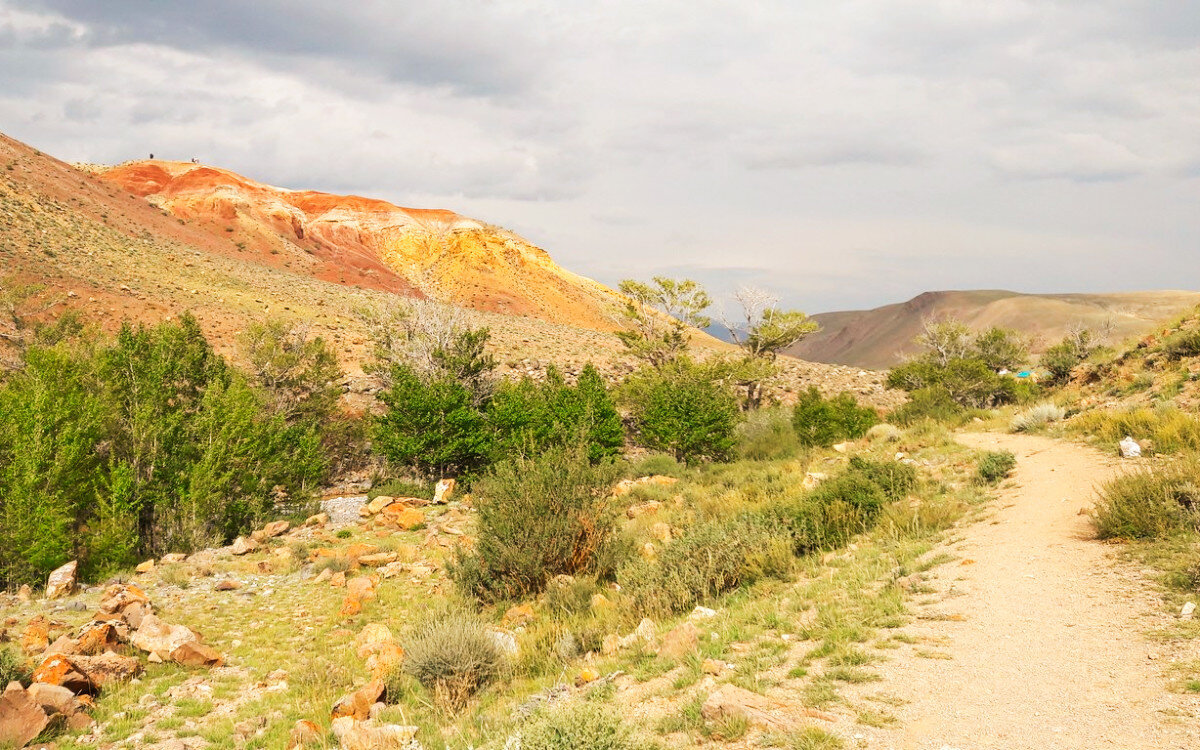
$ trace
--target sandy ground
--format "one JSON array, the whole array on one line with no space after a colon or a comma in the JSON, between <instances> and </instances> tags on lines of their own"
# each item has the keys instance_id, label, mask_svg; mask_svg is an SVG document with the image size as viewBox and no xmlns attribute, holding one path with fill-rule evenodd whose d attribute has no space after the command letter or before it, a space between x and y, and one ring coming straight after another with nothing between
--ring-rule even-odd
<instances>
[{"instance_id":1,"label":"sandy ground","mask_svg":"<svg viewBox=\"0 0 1200 750\"><path fill-rule=\"evenodd\" d=\"M924 643L876 667L885 679L872 687L910 701L895 712L900 721L894 729L870 730L859 738L867 747L941 750L1085 748L1200 748L1200 697L1167 691L1165 646L1148 640L1145 632L1168 617L1152 587L1130 566L1116 559L1113 547L1095 541L1088 515L1080 513L1093 505L1096 485L1122 470L1120 461L1085 447L1040 437L992 434L966 434L960 441L974 448L1012 451L1019 460L1014 476L1001 490L993 516L964 528L948 550L959 558L930 572L927 583L934 591L920 621L907 630Z\"/></svg>"}]
</instances>

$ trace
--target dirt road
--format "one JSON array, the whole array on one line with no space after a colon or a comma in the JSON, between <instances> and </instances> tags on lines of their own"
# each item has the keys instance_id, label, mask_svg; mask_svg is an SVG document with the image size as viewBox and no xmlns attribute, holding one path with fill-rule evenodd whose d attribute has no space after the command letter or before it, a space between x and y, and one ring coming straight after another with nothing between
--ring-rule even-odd
<instances>
[{"instance_id":1,"label":"dirt road","mask_svg":"<svg viewBox=\"0 0 1200 750\"><path fill-rule=\"evenodd\" d=\"M1171 694L1166 689L1164 646L1148 641L1144 633L1165 615L1152 587L1127 565L1114 559L1114 548L1093 540L1089 517L1079 513L1093 504L1095 485L1122 470L1118 460L1084 447L1041 437L968 433L960 441L974 448L1012 451L1019 459L1011 484L1000 490L995 515L964 528L948 550L961 558L931 571L927 584L938 593L929 596L920 621L907 630L923 643L876 668L885 679L874 687L911 702L895 710L900 722L894 729L871 730L860 739L870 748L980 750L984 748L1047 750L1054 748L1200 748L1200 696Z\"/></svg>"}]
</instances>

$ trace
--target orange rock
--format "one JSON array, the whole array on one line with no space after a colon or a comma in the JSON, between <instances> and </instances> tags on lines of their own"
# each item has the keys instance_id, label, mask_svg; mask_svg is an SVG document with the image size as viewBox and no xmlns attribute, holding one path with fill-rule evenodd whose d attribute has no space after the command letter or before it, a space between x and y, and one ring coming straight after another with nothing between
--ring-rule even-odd
<instances>
[{"instance_id":1,"label":"orange rock","mask_svg":"<svg viewBox=\"0 0 1200 750\"><path fill-rule=\"evenodd\" d=\"M370 708L382 697L384 689L383 683L379 681L372 681L336 702L331 712L331 718L349 717L359 721L364 721L370 717Z\"/></svg>"},{"instance_id":2,"label":"orange rock","mask_svg":"<svg viewBox=\"0 0 1200 750\"><path fill-rule=\"evenodd\" d=\"M49 637L50 623L43 615L36 615L27 625L20 639L20 644L27 653L33 654L43 652L49 644Z\"/></svg>"},{"instance_id":3,"label":"orange rock","mask_svg":"<svg viewBox=\"0 0 1200 750\"><path fill-rule=\"evenodd\" d=\"M207 645L196 641L192 641L179 645L170 655L175 662L190 667L218 667L224 665L224 659L219 652Z\"/></svg>"},{"instance_id":4,"label":"orange rock","mask_svg":"<svg viewBox=\"0 0 1200 750\"><path fill-rule=\"evenodd\" d=\"M298 750L305 747L320 744L322 737L322 733L319 726L312 721L304 720L299 720L294 725L289 735L289 743L287 747L288 750Z\"/></svg>"},{"instance_id":5,"label":"orange rock","mask_svg":"<svg viewBox=\"0 0 1200 750\"><path fill-rule=\"evenodd\" d=\"M375 554L380 551L377 546L361 543L355 543L346 548L344 555L353 561L363 556Z\"/></svg>"},{"instance_id":6,"label":"orange rock","mask_svg":"<svg viewBox=\"0 0 1200 750\"><path fill-rule=\"evenodd\" d=\"M344 599L341 607L338 614L345 617L352 617L361 613L363 603L361 598L351 595L347 595Z\"/></svg>"},{"instance_id":7,"label":"orange rock","mask_svg":"<svg viewBox=\"0 0 1200 750\"><path fill-rule=\"evenodd\" d=\"M511 607L505 614L502 619L502 626L509 628L522 626L531 622L535 619L535 613L531 604L527 603Z\"/></svg>"}]
</instances>

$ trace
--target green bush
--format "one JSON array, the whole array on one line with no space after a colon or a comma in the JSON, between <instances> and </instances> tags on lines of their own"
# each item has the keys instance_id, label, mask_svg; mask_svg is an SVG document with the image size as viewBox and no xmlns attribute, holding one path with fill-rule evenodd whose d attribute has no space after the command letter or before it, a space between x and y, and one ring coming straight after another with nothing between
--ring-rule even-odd
<instances>
[{"instance_id":1,"label":"green bush","mask_svg":"<svg viewBox=\"0 0 1200 750\"><path fill-rule=\"evenodd\" d=\"M612 709L586 701L574 700L563 704L549 706L534 714L521 725L517 732L522 750L635 750L643 746L635 741L631 732Z\"/></svg>"},{"instance_id":2,"label":"green bush","mask_svg":"<svg viewBox=\"0 0 1200 750\"><path fill-rule=\"evenodd\" d=\"M447 374L423 378L411 366L400 364L392 366L390 387L381 392L380 399L388 410L376 420L374 448L396 466L412 467L424 475L436 477L470 475L485 467L492 450L492 438L484 408L470 388Z\"/></svg>"},{"instance_id":3,"label":"green bush","mask_svg":"<svg viewBox=\"0 0 1200 750\"><path fill-rule=\"evenodd\" d=\"M967 414L967 410L953 399L949 391L941 386L932 386L918 389L910 392L908 401L889 414L888 420L896 425L909 426L925 420L941 423L957 423Z\"/></svg>"},{"instance_id":4,"label":"green bush","mask_svg":"<svg viewBox=\"0 0 1200 750\"><path fill-rule=\"evenodd\" d=\"M739 458L746 460L772 460L792 457L796 455L800 449L799 437L791 422L791 415L783 408L755 410L749 413L737 429L738 444L737 451Z\"/></svg>"},{"instance_id":5,"label":"green bush","mask_svg":"<svg viewBox=\"0 0 1200 750\"><path fill-rule=\"evenodd\" d=\"M784 496L770 504L768 512L778 518L790 531L795 552L801 554L842 546L854 535L867 530L873 526L886 504L903 498L916 488L917 480L915 469L899 462L871 461L855 457L845 472L822 482L809 492Z\"/></svg>"},{"instance_id":6,"label":"green bush","mask_svg":"<svg viewBox=\"0 0 1200 750\"><path fill-rule=\"evenodd\" d=\"M6 686L12 682L17 682L28 686L31 676L31 671L23 656L14 648L6 645L0 645L0 683Z\"/></svg>"},{"instance_id":7,"label":"green bush","mask_svg":"<svg viewBox=\"0 0 1200 750\"><path fill-rule=\"evenodd\" d=\"M426 617L403 642L404 653L403 672L413 677L432 693L438 704L453 711L462 709L470 698L497 678L501 672L505 658L487 624L473 615L463 612L449 611Z\"/></svg>"},{"instance_id":8,"label":"green bush","mask_svg":"<svg viewBox=\"0 0 1200 750\"><path fill-rule=\"evenodd\" d=\"M589 363L582 371L575 386L568 385L556 367L549 367L544 381L539 383L527 378L517 383L499 386L487 408L488 421L496 436L491 447L493 460L502 460L522 451L539 451L555 445L562 445L582 437L587 442L589 459L594 462L617 455L624 444L624 434L620 417L599 372Z\"/></svg>"},{"instance_id":9,"label":"green bush","mask_svg":"<svg viewBox=\"0 0 1200 750\"><path fill-rule=\"evenodd\" d=\"M823 398L815 387L811 387L808 391L800 394L793 412L793 425L801 445L827 447L842 440L862 438L869 428L879 422L878 413L872 408L860 406L851 394L843 393L829 399Z\"/></svg>"},{"instance_id":10,"label":"green bush","mask_svg":"<svg viewBox=\"0 0 1200 750\"><path fill-rule=\"evenodd\" d=\"M988 408L1017 401L1022 394L1015 378L998 374L979 359L953 359L943 365L923 360L916 360L897 367L889 372L887 386L911 393L927 389L939 389L960 407L973 409Z\"/></svg>"},{"instance_id":11,"label":"green bush","mask_svg":"<svg viewBox=\"0 0 1200 750\"><path fill-rule=\"evenodd\" d=\"M1009 475L1016 465L1016 458L1011 452L1007 451L999 452L986 452L979 458L976 474L976 478L979 483L993 485L998 483Z\"/></svg>"},{"instance_id":12,"label":"green bush","mask_svg":"<svg viewBox=\"0 0 1200 750\"><path fill-rule=\"evenodd\" d=\"M576 444L550 449L535 457L520 456L497 465L478 485L475 494L478 517L475 549L460 553L450 566L450 575L465 593L486 601L521 598L542 591L549 580L559 574L603 576L611 575L623 550L616 534L619 509L610 491L621 470L613 463L591 464L586 445Z\"/></svg>"},{"instance_id":13,"label":"green bush","mask_svg":"<svg viewBox=\"0 0 1200 750\"><path fill-rule=\"evenodd\" d=\"M1101 487L1100 498L1095 510L1095 523L1099 538L1152 539L1166 538L1184 531L1194 532L1200 529L1200 456L1192 454L1170 464L1147 469L1115 478Z\"/></svg>"},{"instance_id":14,"label":"green bush","mask_svg":"<svg viewBox=\"0 0 1200 750\"><path fill-rule=\"evenodd\" d=\"M1200 356L1200 328L1191 328L1193 329L1179 331L1165 338L1161 345L1161 351L1171 359L1177 360L1183 358Z\"/></svg>"},{"instance_id":15,"label":"green bush","mask_svg":"<svg viewBox=\"0 0 1200 750\"><path fill-rule=\"evenodd\" d=\"M641 445L649 449L667 452L684 462L721 461L731 457L735 444L735 431L738 409L736 396L727 384L711 379L707 369L684 358L679 358L659 368L646 368L632 379L627 389L632 403L631 416Z\"/></svg>"},{"instance_id":16,"label":"green bush","mask_svg":"<svg viewBox=\"0 0 1200 750\"><path fill-rule=\"evenodd\" d=\"M1052 384L1061 384L1069 380L1073 369L1082 363L1096 350L1091 331L1081 329L1070 333L1060 342L1045 350L1039 360L1039 366L1047 371Z\"/></svg>"},{"instance_id":17,"label":"green bush","mask_svg":"<svg viewBox=\"0 0 1200 750\"><path fill-rule=\"evenodd\" d=\"M766 577L784 577L790 572L792 561L790 538L767 518L751 515L744 515L731 519L718 519L699 523L686 530L683 536L669 542L659 552L656 560L639 559L624 566L618 573L618 581L641 613L666 614L684 611L698 603Z\"/></svg>"},{"instance_id":18,"label":"green bush","mask_svg":"<svg viewBox=\"0 0 1200 750\"><path fill-rule=\"evenodd\" d=\"M677 460L674 456L662 453L648 455L629 463L626 473L629 477L636 478L659 475L679 478L683 477L687 468Z\"/></svg>"},{"instance_id":19,"label":"green bush","mask_svg":"<svg viewBox=\"0 0 1200 750\"><path fill-rule=\"evenodd\" d=\"M1115 451L1118 442L1126 436L1151 440L1153 453L1172 453L1182 451L1200 451L1200 420L1194 415L1172 406L1161 406L1157 408L1140 408L1117 410L1098 409L1078 415L1067 424L1071 432L1096 438L1112 445Z\"/></svg>"},{"instance_id":20,"label":"green bush","mask_svg":"<svg viewBox=\"0 0 1200 750\"><path fill-rule=\"evenodd\" d=\"M25 365L0 386L0 576L6 584L41 581L49 571L71 559L80 559L84 577L92 577L148 557L222 543L279 513L302 513L328 467L321 453L321 425L299 422L292 424L269 406L266 398L213 352L194 318L184 315L178 323L166 323L150 328L125 325L113 343L86 346L65 339L51 346L32 345L26 352Z\"/></svg>"}]
</instances>

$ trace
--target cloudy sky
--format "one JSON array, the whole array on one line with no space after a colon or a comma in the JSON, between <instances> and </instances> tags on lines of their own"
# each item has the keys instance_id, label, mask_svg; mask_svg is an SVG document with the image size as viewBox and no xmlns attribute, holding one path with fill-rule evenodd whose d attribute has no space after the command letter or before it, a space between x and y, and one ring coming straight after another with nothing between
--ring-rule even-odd
<instances>
[{"instance_id":1,"label":"cloudy sky","mask_svg":"<svg viewBox=\"0 0 1200 750\"><path fill-rule=\"evenodd\" d=\"M896 302L929 289L1002 288L1038 292L1200 287L1200 3L1182 0L801 1L613 0L592 3L461 0L382 2L0 0L0 130L68 161L114 162L147 156L202 160L276 185L365 194L412 206L449 208L519 231L569 268L604 281L661 274L694 276L720 292L742 282L773 288L790 304L812 312Z\"/></svg>"}]
</instances>

